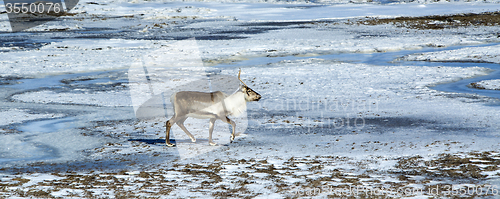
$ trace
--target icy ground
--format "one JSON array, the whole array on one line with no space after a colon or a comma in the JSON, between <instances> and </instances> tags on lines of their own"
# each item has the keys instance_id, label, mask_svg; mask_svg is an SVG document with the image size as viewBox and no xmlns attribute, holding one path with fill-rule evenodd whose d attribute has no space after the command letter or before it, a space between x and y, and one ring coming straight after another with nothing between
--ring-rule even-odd
<instances>
[{"instance_id":1,"label":"icy ground","mask_svg":"<svg viewBox=\"0 0 500 199\"><path fill-rule=\"evenodd\" d=\"M428 198L437 197L497 197L500 171L499 99L470 93L438 91L433 87L472 78L489 77L476 85L493 85L496 81L487 75L495 74L499 61L499 25L494 22L496 15L490 12L492 24L479 22L473 14L462 20L429 18L410 25L410 19L393 17L478 13L500 10L500 4L475 2L330 4L295 2L252 3L128 1L83 1L68 15L25 32L10 33L5 13L1 14L0 51L0 197L39 197L110 198L114 197L203 198L252 198L339 197L370 198L374 196ZM208 120L188 119L185 126L198 138L193 144L176 124L171 131L177 147L165 147L165 117L137 120L137 106L151 98L167 103L155 108L170 116L172 111L168 93L191 84L194 90L210 89L203 83L208 73L236 77L239 67L247 85L262 95L262 101L248 103L248 110L242 117L234 118L238 125L236 141L230 144L228 126L220 121L216 122L214 137L219 146L208 146ZM148 77L138 71L143 68L150 72ZM375 21L388 18L399 23Z\"/></svg>"},{"instance_id":2,"label":"icy ground","mask_svg":"<svg viewBox=\"0 0 500 199\"><path fill-rule=\"evenodd\" d=\"M496 79L497 80L485 80L475 83L471 84L472 87L480 89L496 90L500 90L500 80Z\"/></svg>"}]
</instances>

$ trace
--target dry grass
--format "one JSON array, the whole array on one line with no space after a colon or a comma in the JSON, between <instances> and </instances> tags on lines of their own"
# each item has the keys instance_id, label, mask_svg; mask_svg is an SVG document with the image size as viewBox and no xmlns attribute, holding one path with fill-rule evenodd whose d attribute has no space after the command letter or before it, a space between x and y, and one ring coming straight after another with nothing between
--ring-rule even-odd
<instances>
[{"instance_id":1,"label":"dry grass","mask_svg":"<svg viewBox=\"0 0 500 199\"><path fill-rule=\"evenodd\" d=\"M378 164L372 160L368 162L361 162L344 157L328 156L304 157L295 157L285 160L278 158L264 159L217 160L210 163L197 163L175 164L159 169L137 171L52 173L55 179L43 180L34 184L29 178L36 174L21 174L5 175L0 182L0 198L13 196L41 198L53 198L59 196L81 198L153 198L162 197L182 192L186 192L219 198L251 198L268 193L277 193L286 198L299 198L305 196L318 196L354 198L379 198L416 196L399 192L419 184L423 188L418 194L433 196L427 191L437 183L444 186L448 184L458 185L462 184L483 186L486 178L499 177L491 174L499 170L500 154L493 152L483 152L479 153L455 154L442 154L431 160L425 160L420 156L399 158L393 170L388 171L368 170L357 168L345 169L353 165ZM360 187L388 190L375 196L370 190L363 190L344 195L327 191L326 187L331 190L355 190Z\"/></svg>"},{"instance_id":2,"label":"dry grass","mask_svg":"<svg viewBox=\"0 0 500 199\"><path fill-rule=\"evenodd\" d=\"M500 163L500 154L492 152L484 152L478 153L472 152L467 154L441 154L436 159L424 161L422 157L420 156L401 158L396 166L399 170L393 173L409 176L426 176L434 179L437 178L445 178L459 180L466 180L472 183L478 182L489 176L484 172L498 171Z\"/></svg>"},{"instance_id":3,"label":"dry grass","mask_svg":"<svg viewBox=\"0 0 500 199\"><path fill-rule=\"evenodd\" d=\"M428 29L439 29L452 28L472 26L496 26L500 25L500 12L498 11L496 12L487 12L476 14L469 13L469 14L444 15L440 15L417 17L407 17L385 18L370 18L358 21L357 23L361 25L373 25L388 24L392 24L398 27L417 29L423 30Z\"/></svg>"}]
</instances>

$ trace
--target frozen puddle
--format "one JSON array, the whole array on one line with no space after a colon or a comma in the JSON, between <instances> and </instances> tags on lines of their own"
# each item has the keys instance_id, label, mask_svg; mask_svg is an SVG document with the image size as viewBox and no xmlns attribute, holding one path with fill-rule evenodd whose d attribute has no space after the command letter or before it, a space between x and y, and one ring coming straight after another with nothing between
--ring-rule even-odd
<instances>
[{"instance_id":1,"label":"frozen puddle","mask_svg":"<svg viewBox=\"0 0 500 199\"><path fill-rule=\"evenodd\" d=\"M66 118L52 119L39 121L27 122L17 129L24 132L39 133L46 133L55 132L66 129L74 127L75 126L71 123L76 119L69 117L71 118Z\"/></svg>"},{"instance_id":2,"label":"frozen puddle","mask_svg":"<svg viewBox=\"0 0 500 199\"><path fill-rule=\"evenodd\" d=\"M27 122L17 125L16 129L19 133L5 134L1 135L0 144L0 166L5 167L39 162L61 162L74 161L84 157L82 154L82 150L102 145L103 139L83 135L76 130L75 122L78 122L78 119L74 117L65 117L63 118L38 120Z\"/></svg>"},{"instance_id":3,"label":"frozen puddle","mask_svg":"<svg viewBox=\"0 0 500 199\"><path fill-rule=\"evenodd\" d=\"M19 126L17 129L23 133L3 135L0 144L1 142L0 155L1 153L0 164L4 164L18 162L25 162L44 161L60 157L59 151L54 147L37 140L40 137L47 137L42 135L42 133L48 133L59 132L72 127L71 123L75 118L60 118L56 119L47 119L38 121L26 122ZM58 142L61 140L54 140L48 143Z\"/></svg>"}]
</instances>

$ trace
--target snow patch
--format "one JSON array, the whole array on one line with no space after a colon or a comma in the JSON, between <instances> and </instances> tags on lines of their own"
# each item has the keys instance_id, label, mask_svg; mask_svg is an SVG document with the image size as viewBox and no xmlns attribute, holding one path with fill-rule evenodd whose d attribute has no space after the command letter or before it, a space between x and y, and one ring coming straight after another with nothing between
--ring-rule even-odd
<instances>
[{"instance_id":1,"label":"snow patch","mask_svg":"<svg viewBox=\"0 0 500 199\"><path fill-rule=\"evenodd\" d=\"M476 82L469 84L469 86L475 88L479 89L496 90L500 90L500 81L499 79L496 79L492 80L485 80L478 82Z\"/></svg>"}]
</instances>

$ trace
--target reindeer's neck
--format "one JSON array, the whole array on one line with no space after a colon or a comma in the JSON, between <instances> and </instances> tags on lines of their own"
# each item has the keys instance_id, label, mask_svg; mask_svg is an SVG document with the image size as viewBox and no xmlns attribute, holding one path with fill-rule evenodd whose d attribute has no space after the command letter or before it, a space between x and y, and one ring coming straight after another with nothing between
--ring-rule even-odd
<instances>
[{"instance_id":1,"label":"reindeer's neck","mask_svg":"<svg viewBox=\"0 0 500 199\"><path fill-rule=\"evenodd\" d=\"M230 112L230 115L238 117L237 116L246 111L246 102L245 97L243 92L239 91L238 91L227 97L224 101L225 104L223 105L227 108L225 109Z\"/></svg>"}]
</instances>

